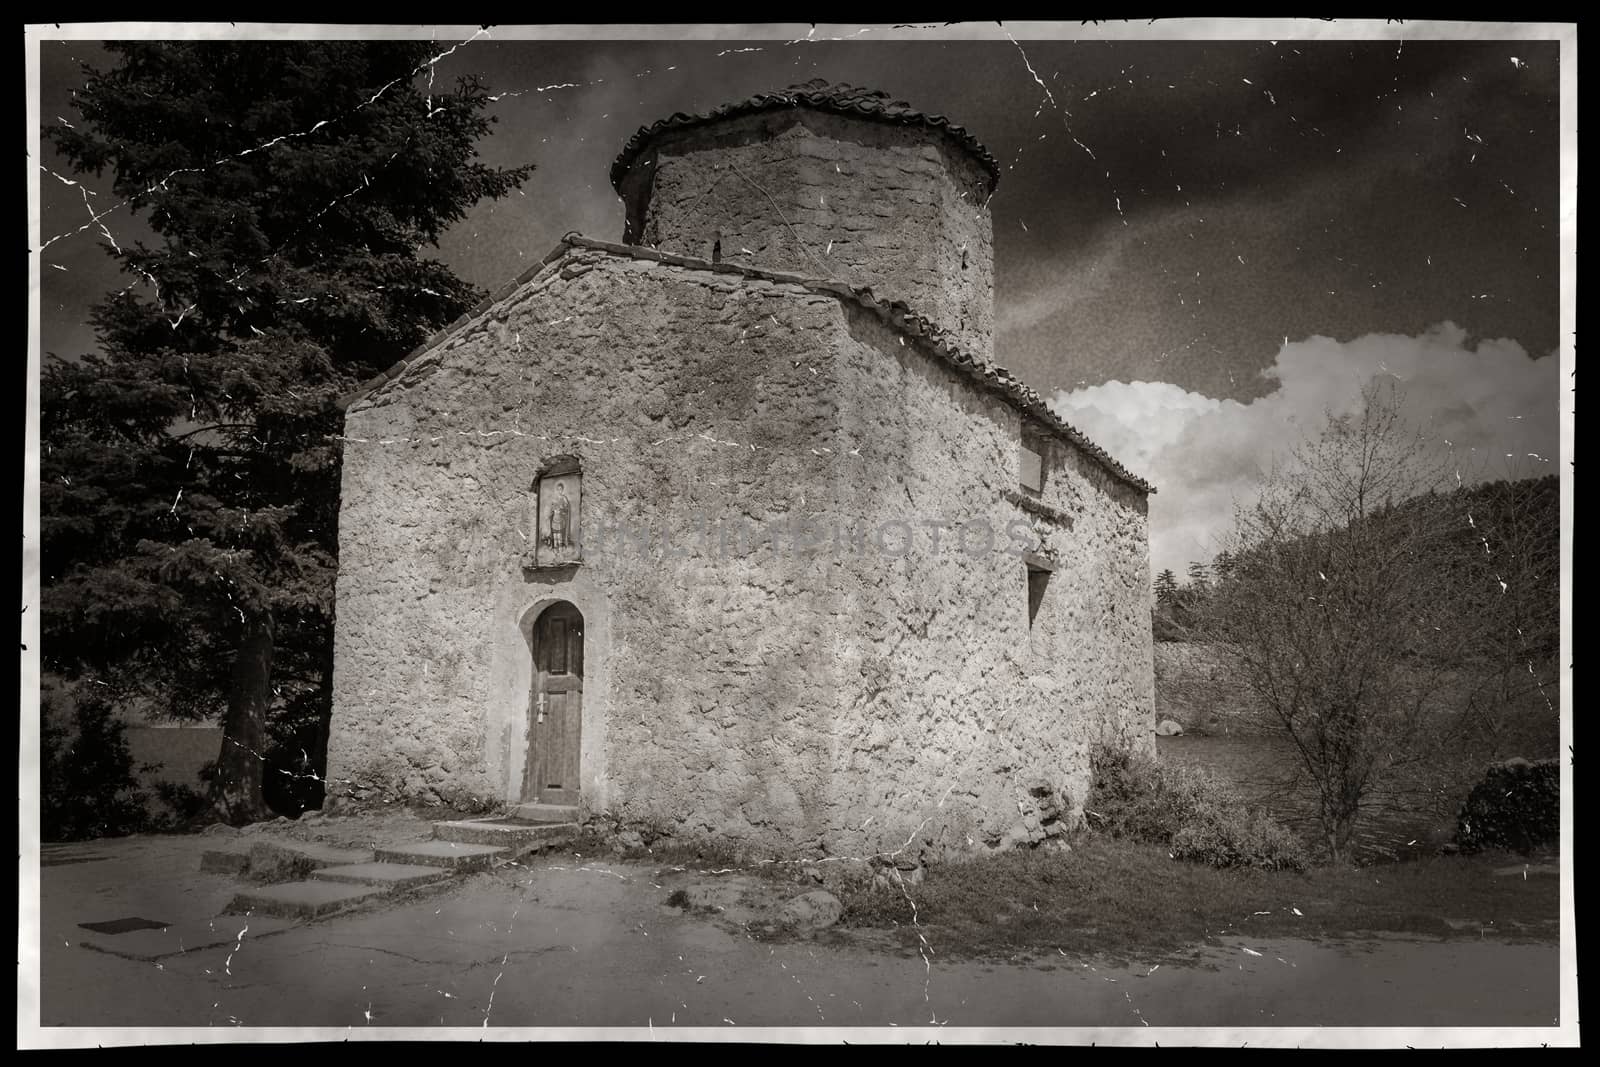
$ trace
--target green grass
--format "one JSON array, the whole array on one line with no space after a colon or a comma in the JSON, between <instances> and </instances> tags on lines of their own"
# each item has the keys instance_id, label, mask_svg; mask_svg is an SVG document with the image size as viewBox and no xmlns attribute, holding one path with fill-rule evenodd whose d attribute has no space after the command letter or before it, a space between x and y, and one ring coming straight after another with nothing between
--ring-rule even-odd
<instances>
[{"instance_id":1,"label":"green grass","mask_svg":"<svg viewBox=\"0 0 1600 1067\"><path fill-rule=\"evenodd\" d=\"M988 958L1045 955L1100 955L1119 960L1155 957L1220 936L1330 939L1378 932L1433 937L1483 937L1485 929L1510 938L1556 938L1559 888L1555 877L1496 877L1492 870L1519 860L1508 856L1440 857L1378 867L1323 867L1299 873L1236 868L1222 870L1173 860L1162 847L1083 835L1069 851L1015 851L930 868L921 886L884 889L864 880L842 890L845 927L893 930L903 945L917 946L921 934L944 955Z\"/></svg>"}]
</instances>

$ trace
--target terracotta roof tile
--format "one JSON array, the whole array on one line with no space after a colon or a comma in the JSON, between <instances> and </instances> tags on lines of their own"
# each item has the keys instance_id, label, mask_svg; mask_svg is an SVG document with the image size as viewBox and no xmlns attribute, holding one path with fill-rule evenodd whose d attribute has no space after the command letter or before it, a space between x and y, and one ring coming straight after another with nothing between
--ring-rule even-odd
<instances>
[{"instance_id":1,"label":"terracotta roof tile","mask_svg":"<svg viewBox=\"0 0 1600 1067\"><path fill-rule=\"evenodd\" d=\"M799 107L866 118L898 125L918 125L941 132L979 161L988 175L991 193L997 184L1000 174L999 163L970 133L944 116L923 114L904 101L891 100L886 92L815 79L808 82L777 91L757 94L745 100L723 105L708 112L695 115L677 113L638 130L624 147L611 168L610 177L614 187L618 188L633 162L649 143L660 133L758 112Z\"/></svg>"}]
</instances>

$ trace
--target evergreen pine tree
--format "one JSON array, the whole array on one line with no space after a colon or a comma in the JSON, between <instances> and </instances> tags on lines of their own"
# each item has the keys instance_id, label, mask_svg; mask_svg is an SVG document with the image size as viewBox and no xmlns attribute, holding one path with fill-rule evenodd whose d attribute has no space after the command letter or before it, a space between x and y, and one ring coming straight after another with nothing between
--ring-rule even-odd
<instances>
[{"instance_id":1,"label":"evergreen pine tree","mask_svg":"<svg viewBox=\"0 0 1600 1067\"><path fill-rule=\"evenodd\" d=\"M1169 607L1176 602L1179 592L1179 586L1174 572L1169 568L1162 571L1157 575L1154 586L1156 599L1159 605Z\"/></svg>"},{"instance_id":2,"label":"evergreen pine tree","mask_svg":"<svg viewBox=\"0 0 1600 1067\"><path fill-rule=\"evenodd\" d=\"M421 252L478 200L508 195L533 168L496 169L476 161L475 143L490 131L487 89L470 76L440 94L428 82L433 47L425 42L119 42L106 46L120 61L109 72L89 69L76 101L82 121L48 127L47 135L78 172L113 172L113 193L146 217L161 243L110 248L130 282L92 312L102 351L75 361L48 361L41 382L44 669L70 678L93 674L113 700L141 701L178 717L222 716L225 737L213 786L217 814L236 823L264 817L263 768L275 725L309 741L301 770L310 781L322 771L330 703L341 418L334 400L473 306L482 294Z\"/></svg>"}]
</instances>

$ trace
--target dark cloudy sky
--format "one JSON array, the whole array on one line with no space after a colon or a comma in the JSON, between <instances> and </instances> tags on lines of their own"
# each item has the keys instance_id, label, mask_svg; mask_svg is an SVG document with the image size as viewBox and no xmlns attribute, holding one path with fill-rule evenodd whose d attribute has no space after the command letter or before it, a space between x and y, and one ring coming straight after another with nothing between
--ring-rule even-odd
<instances>
[{"instance_id":1,"label":"dark cloudy sky","mask_svg":"<svg viewBox=\"0 0 1600 1067\"><path fill-rule=\"evenodd\" d=\"M1157 568L1208 557L1232 498L1247 489L1262 458L1379 373L1405 378L1416 414L1455 441L1536 474L1556 470L1558 421L1560 84L1557 43L1526 40L1408 40L1403 26L1376 40L1310 40L1333 31L1311 22L1276 40L1175 40L1171 25L1130 40L1093 40L1094 28L1053 27L1054 41L993 25L919 30L910 41L855 27L674 30L701 40L504 40L491 28L437 63L436 79L477 72L499 94L497 131L481 148L489 162L539 166L520 196L480 207L444 239L439 255L477 285L498 286L544 255L568 229L619 241L623 215L606 173L621 144L642 124L818 77L871 86L965 125L1003 166L994 211L998 358L1161 490L1151 510ZM66 355L93 345L84 312L106 289L127 283L106 269L105 236L94 226L50 243L41 256L42 349ZM44 41L41 54L40 119L69 118L78 60L104 60L92 43ZM42 239L76 230L88 220L82 190L41 174ZM103 220L119 241L144 232L123 210ZM88 181L91 202L109 207L105 186ZM441 52L472 33L439 35ZM42 165L68 175L45 145Z\"/></svg>"}]
</instances>

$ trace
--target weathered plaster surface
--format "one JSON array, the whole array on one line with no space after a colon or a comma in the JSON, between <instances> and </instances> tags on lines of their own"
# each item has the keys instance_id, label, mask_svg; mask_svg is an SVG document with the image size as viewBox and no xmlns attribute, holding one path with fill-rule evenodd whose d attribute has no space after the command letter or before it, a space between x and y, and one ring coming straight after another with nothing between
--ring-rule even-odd
<instances>
[{"instance_id":1,"label":"weathered plaster surface","mask_svg":"<svg viewBox=\"0 0 1600 1067\"><path fill-rule=\"evenodd\" d=\"M1044 500L1073 515L1070 527L1028 513L1004 497L1015 492L1021 416L859 306L803 287L574 249L397 378L356 402L347 414L330 777L369 797L516 800L526 751L530 623L556 597L576 603L587 621L582 798L587 809L683 832L715 833L773 853L962 846L1044 836L1035 788L1048 785L1070 823L1087 787L1086 745L1106 733L1147 745L1152 706L1145 498L1060 440L1049 449ZM524 572L531 481L542 462L561 453L582 458L585 562L565 572ZM1057 565L1041 613L1030 630L1019 529ZM934 551L930 523L981 520L993 530L993 551L960 552L948 528ZM784 520L810 518L820 541L804 552ZM750 543L759 525L776 544Z\"/></svg>"}]
</instances>

